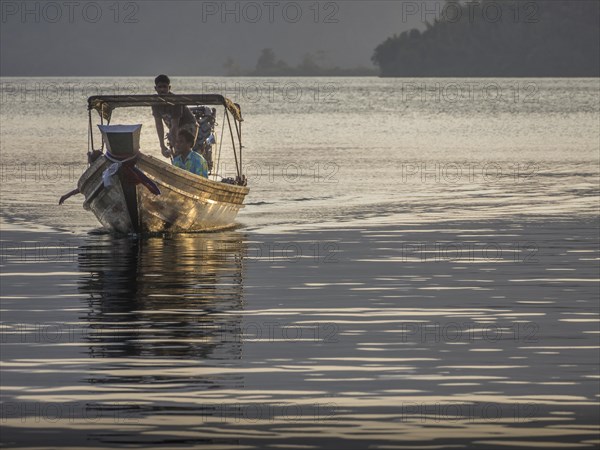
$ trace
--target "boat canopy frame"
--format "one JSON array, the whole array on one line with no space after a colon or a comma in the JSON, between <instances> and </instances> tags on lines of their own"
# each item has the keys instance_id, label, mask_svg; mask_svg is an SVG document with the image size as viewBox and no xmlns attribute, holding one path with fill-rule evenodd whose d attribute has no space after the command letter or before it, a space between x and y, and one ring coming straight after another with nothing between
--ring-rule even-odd
<instances>
[{"instance_id":1,"label":"boat canopy frame","mask_svg":"<svg viewBox=\"0 0 600 450\"><path fill-rule=\"evenodd\" d=\"M243 120L240 105L219 94L172 94L160 95L153 94L149 95L112 95L92 96L88 98L88 104L91 146L93 150L92 117L92 110L98 111L101 123L105 120L110 123L112 113L116 108L129 107L175 106L180 105L186 106L199 105L223 106L229 127L232 142L237 174L237 184L245 185L246 182L242 172L242 154L241 127ZM238 158L234 136L230 121L229 114L233 117L239 148L239 158Z\"/></svg>"},{"instance_id":2,"label":"boat canopy frame","mask_svg":"<svg viewBox=\"0 0 600 450\"><path fill-rule=\"evenodd\" d=\"M167 105L171 106L176 105L219 105L224 106L238 122L243 122L240 106L229 99L219 94L173 94L159 95L153 94L151 95L121 95L93 96L88 98L88 109L97 111L105 120L110 121L113 110L120 107L142 107Z\"/></svg>"}]
</instances>

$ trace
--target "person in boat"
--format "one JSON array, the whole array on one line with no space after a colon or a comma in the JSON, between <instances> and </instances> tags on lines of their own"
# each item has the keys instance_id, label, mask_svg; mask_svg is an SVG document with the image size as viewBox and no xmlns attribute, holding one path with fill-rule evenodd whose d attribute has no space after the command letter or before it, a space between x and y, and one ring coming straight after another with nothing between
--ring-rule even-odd
<instances>
[{"instance_id":1,"label":"person in boat","mask_svg":"<svg viewBox=\"0 0 600 450\"><path fill-rule=\"evenodd\" d=\"M158 138L163 156L168 157L172 156L170 149L165 144L165 132L163 122L168 127L168 140L171 147L175 144L175 140L178 135L179 130L185 130L192 134L195 138L198 133L198 125L194 116L187 106L183 105L161 105L159 106L152 106L152 111L155 121ZM162 74L155 77L155 89L158 95L163 95L172 94L171 89L170 80L167 75Z\"/></svg>"},{"instance_id":2,"label":"person in boat","mask_svg":"<svg viewBox=\"0 0 600 450\"><path fill-rule=\"evenodd\" d=\"M208 166L207 162L203 156L192 150L192 148L195 142L195 137L188 131L184 129L180 129L178 133L175 148L175 156L172 161L173 165L205 178L208 178Z\"/></svg>"}]
</instances>

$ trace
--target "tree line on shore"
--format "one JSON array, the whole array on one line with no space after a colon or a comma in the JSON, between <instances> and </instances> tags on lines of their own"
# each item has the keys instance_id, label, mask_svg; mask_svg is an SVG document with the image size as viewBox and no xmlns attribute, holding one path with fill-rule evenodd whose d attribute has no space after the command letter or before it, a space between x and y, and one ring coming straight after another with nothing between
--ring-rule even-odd
<instances>
[{"instance_id":1,"label":"tree line on shore","mask_svg":"<svg viewBox=\"0 0 600 450\"><path fill-rule=\"evenodd\" d=\"M393 35L376 47L371 60L376 67L342 68L328 64L325 52L307 53L299 64L293 66L278 58L272 48L266 48L261 51L253 70L243 70L230 58L223 64L228 76L365 76L404 77L600 77L600 0L540 0L532 1L510 0L472 0L468 1L446 0L432 23L425 21L425 30L414 29ZM424 8L423 2L404 2L402 16L420 13L419 8Z\"/></svg>"},{"instance_id":2,"label":"tree line on shore","mask_svg":"<svg viewBox=\"0 0 600 450\"><path fill-rule=\"evenodd\" d=\"M389 77L575 77L581 76L594 77L600 76L599 59L600 52L599 21L600 2L596 0L570 1L541 0L525 2L502 0L486 0L462 3L452 0L444 4L440 17L432 23L426 23L426 29L422 32L416 29L389 38L375 49L372 61L380 70L380 76Z\"/></svg>"}]
</instances>

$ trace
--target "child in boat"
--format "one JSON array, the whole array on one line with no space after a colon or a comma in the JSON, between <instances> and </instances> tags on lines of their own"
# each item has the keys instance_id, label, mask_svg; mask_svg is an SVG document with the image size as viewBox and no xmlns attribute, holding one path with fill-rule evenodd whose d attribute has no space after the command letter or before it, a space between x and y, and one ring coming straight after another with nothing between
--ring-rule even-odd
<instances>
[{"instance_id":1,"label":"child in boat","mask_svg":"<svg viewBox=\"0 0 600 450\"><path fill-rule=\"evenodd\" d=\"M208 178L208 164L203 156L191 150L195 142L194 136L188 130L179 130L176 141L175 150L175 156L172 161L173 165L205 178Z\"/></svg>"}]
</instances>

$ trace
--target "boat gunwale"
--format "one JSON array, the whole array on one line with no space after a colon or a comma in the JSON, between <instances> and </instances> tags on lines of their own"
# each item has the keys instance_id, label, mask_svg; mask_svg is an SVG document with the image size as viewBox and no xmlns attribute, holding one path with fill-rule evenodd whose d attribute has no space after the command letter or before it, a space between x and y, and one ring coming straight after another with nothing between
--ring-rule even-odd
<instances>
[{"instance_id":1,"label":"boat gunwale","mask_svg":"<svg viewBox=\"0 0 600 450\"><path fill-rule=\"evenodd\" d=\"M147 164L159 170L164 169L172 175L186 180L195 184L204 185L212 190L225 191L224 193L231 194L247 195L250 189L246 186L240 186L208 179L198 175L193 174L185 170L167 163L153 156L140 153L140 155L136 164L140 170L144 171L143 165ZM171 185L153 174L146 174L166 185ZM142 161L141 168L138 164Z\"/></svg>"},{"instance_id":2,"label":"boat gunwale","mask_svg":"<svg viewBox=\"0 0 600 450\"><path fill-rule=\"evenodd\" d=\"M207 179L166 163L150 155L144 155L140 153L140 158L136 162L136 166L162 188L170 190L182 196L198 201L206 202L227 203L241 207L250 189L248 187L238 186ZM87 198L100 187L98 183L103 184L102 173L112 162L103 156L92 163L81 176L78 182L78 187L86 197L84 203L88 203L93 199ZM183 183L175 183L160 176L163 171L167 173L169 178L175 177L181 179ZM92 187L88 186L96 180Z\"/></svg>"}]
</instances>

